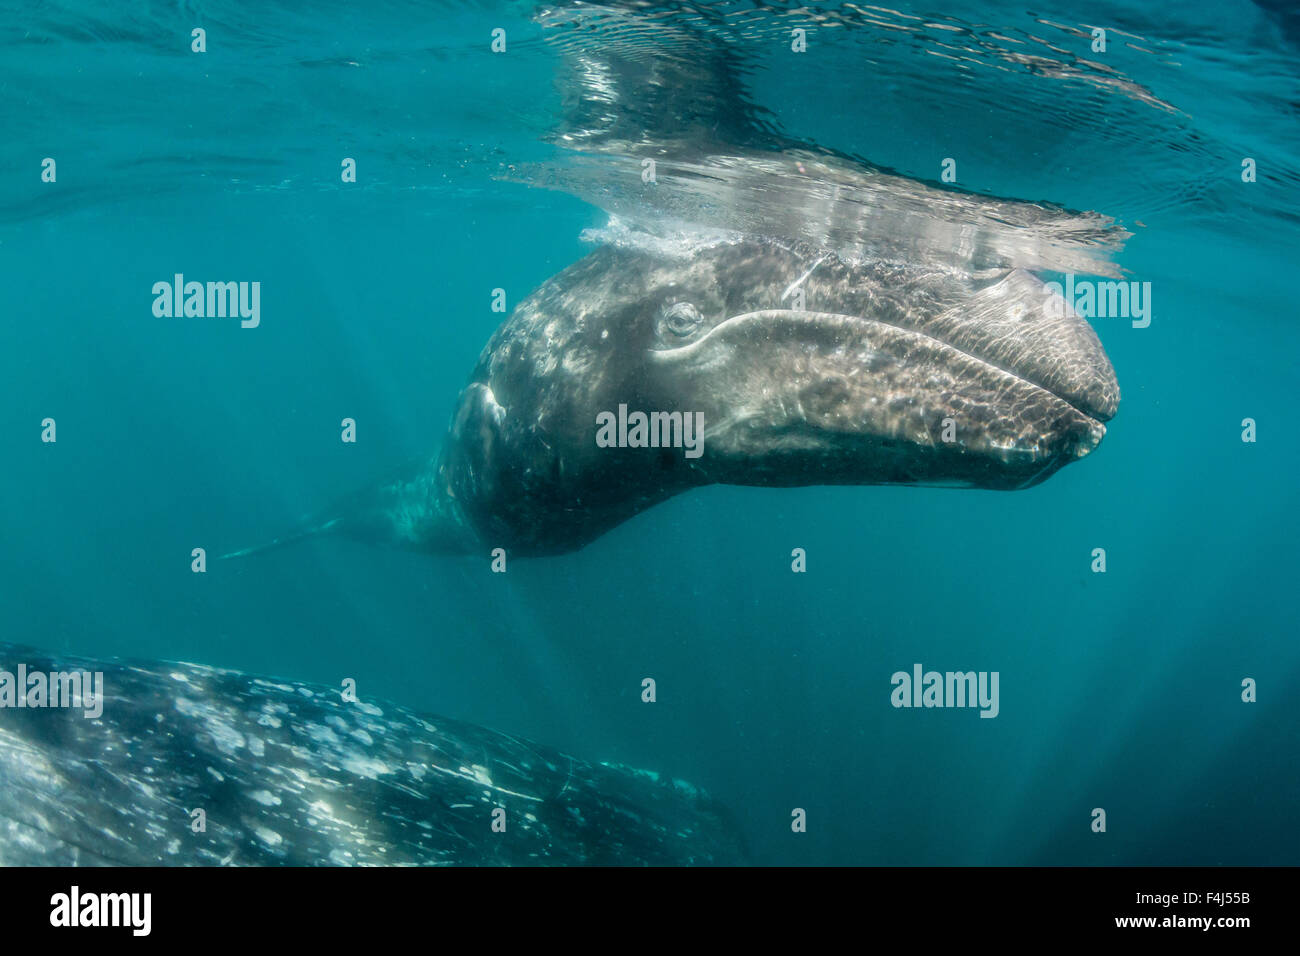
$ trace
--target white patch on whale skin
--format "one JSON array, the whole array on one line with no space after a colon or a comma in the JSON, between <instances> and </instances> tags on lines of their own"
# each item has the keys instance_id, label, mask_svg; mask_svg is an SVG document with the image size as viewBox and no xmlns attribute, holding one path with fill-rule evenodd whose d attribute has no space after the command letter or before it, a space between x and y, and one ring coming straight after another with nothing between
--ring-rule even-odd
<instances>
[{"instance_id":1,"label":"white patch on whale skin","mask_svg":"<svg viewBox=\"0 0 1300 956\"><path fill-rule=\"evenodd\" d=\"M3 747L6 771L17 770L22 778L40 781L45 788L53 786L60 789L67 783L41 752L27 745L11 734L0 730L0 747Z\"/></svg>"},{"instance_id":2,"label":"white patch on whale skin","mask_svg":"<svg viewBox=\"0 0 1300 956\"><path fill-rule=\"evenodd\" d=\"M282 803L281 799L268 791L263 789L259 789L249 794L250 799L266 806L277 806Z\"/></svg>"},{"instance_id":3,"label":"white patch on whale skin","mask_svg":"<svg viewBox=\"0 0 1300 956\"><path fill-rule=\"evenodd\" d=\"M343 769L354 774L371 779L376 779L380 776L394 773L393 769L382 761L356 754L345 757L341 763Z\"/></svg>"},{"instance_id":4,"label":"white patch on whale skin","mask_svg":"<svg viewBox=\"0 0 1300 956\"><path fill-rule=\"evenodd\" d=\"M306 735L315 743L335 748L339 747L341 743L340 739L331 728L320 724L309 724L306 728Z\"/></svg>"},{"instance_id":5,"label":"white patch on whale skin","mask_svg":"<svg viewBox=\"0 0 1300 956\"><path fill-rule=\"evenodd\" d=\"M152 800L156 798L156 790L150 785L143 781L134 781L135 786L147 799Z\"/></svg>"},{"instance_id":6,"label":"white patch on whale skin","mask_svg":"<svg viewBox=\"0 0 1300 956\"><path fill-rule=\"evenodd\" d=\"M200 703L184 697L177 697L174 703L176 711L186 717L202 722L203 728L212 738L218 749L227 754L233 755L245 746L245 738L230 721L217 712L215 708L205 703Z\"/></svg>"},{"instance_id":7,"label":"white patch on whale skin","mask_svg":"<svg viewBox=\"0 0 1300 956\"><path fill-rule=\"evenodd\" d=\"M252 678L251 683L255 686L268 688L287 693L294 690L293 685L264 680L259 678Z\"/></svg>"},{"instance_id":8,"label":"white patch on whale skin","mask_svg":"<svg viewBox=\"0 0 1300 956\"><path fill-rule=\"evenodd\" d=\"M232 755L245 746L245 737L230 724L214 716L208 720L208 728L217 746L222 752Z\"/></svg>"},{"instance_id":9,"label":"white patch on whale skin","mask_svg":"<svg viewBox=\"0 0 1300 956\"><path fill-rule=\"evenodd\" d=\"M499 427L506 417L508 411L500 405L492 389L484 383L481 387L481 400L484 410L490 418L493 424Z\"/></svg>"},{"instance_id":10,"label":"white patch on whale skin","mask_svg":"<svg viewBox=\"0 0 1300 956\"><path fill-rule=\"evenodd\" d=\"M267 701L262 706L262 714L256 722L261 726L279 729L283 725L280 715L289 713L289 708L284 704Z\"/></svg>"},{"instance_id":11,"label":"white patch on whale skin","mask_svg":"<svg viewBox=\"0 0 1300 956\"><path fill-rule=\"evenodd\" d=\"M278 846L283 842L283 838L280 834L261 826L253 827L253 834L261 841L269 846L274 847Z\"/></svg>"}]
</instances>

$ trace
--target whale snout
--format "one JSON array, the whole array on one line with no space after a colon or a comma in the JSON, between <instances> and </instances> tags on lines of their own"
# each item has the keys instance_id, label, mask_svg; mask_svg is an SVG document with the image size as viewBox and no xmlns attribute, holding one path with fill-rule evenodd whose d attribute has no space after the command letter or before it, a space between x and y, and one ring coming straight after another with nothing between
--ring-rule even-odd
<instances>
[{"instance_id":1,"label":"whale snout","mask_svg":"<svg viewBox=\"0 0 1300 956\"><path fill-rule=\"evenodd\" d=\"M1029 487L1095 450L1106 434L1105 422L1118 408L1119 391L1114 372L1093 330L1078 316L1050 309L1037 278L1014 272L957 307L907 327L859 315L793 310L761 310L727 318L688 346L652 355L652 361L670 367L707 408L705 444L709 478L747 484L908 483L1007 489Z\"/></svg>"}]
</instances>

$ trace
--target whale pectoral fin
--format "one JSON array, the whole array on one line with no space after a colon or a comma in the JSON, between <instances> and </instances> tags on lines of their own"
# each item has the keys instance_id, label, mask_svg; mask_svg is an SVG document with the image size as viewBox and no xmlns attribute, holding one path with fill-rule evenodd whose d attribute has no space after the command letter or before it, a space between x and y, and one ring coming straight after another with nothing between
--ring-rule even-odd
<instances>
[{"instance_id":1,"label":"whale pectoral fin","mask_svg":"<svg viewBox=\"0 0 1300 956\"><path fill-rule=\"evenodd\" d=\"M339 519L333 518L323 522L314 522L303 525L281 536L257 545L220 555L217 560L230 559L265 553L329 531L337 524Z\"/></svg>"},{"instance_id":2,"label":"whale pectoral fin","mask_svg":"<svg viewBox=\"0 0 1300 956\"><path fill-rule=\"evenodd\" d=\"M408 461L394 471L384 480L361 488L282 535L267 542L221 555L221 559L242 557L264 553L310 538L326 535L339 536L368 544L434 554L468 554L475 546L472 530L466 526L462 511L442 479L444 470L440 459L419 458ZM466 434L478 434L475 429L467 425Z\"/></svg>"}]
</instances>

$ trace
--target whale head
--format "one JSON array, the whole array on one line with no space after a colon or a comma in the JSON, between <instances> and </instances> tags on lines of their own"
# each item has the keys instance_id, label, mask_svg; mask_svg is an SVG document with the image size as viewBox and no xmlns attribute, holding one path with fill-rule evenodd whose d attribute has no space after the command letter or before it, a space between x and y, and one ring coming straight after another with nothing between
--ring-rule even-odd
<instances>
[{"instance_id":1,"label":"whale head","mask_svg":"<svg viewBox=\"0 0 1300 956\"><path fill-rule=\"evenodd\" d=\"M750 239L701 245L690 251L602 246L523 300L487 346L456 413L439 468L439 481L484 539L529 554L572 550L656 502L698 485L910 484L1015 490L1033 485L1098 447L1120 398L1114 372L1092 328L1036 277L1015 269L981 277L893 264L855 262L789 243ZM651 424L638 432L638 412Z\"/></svg>"}]
</instances>

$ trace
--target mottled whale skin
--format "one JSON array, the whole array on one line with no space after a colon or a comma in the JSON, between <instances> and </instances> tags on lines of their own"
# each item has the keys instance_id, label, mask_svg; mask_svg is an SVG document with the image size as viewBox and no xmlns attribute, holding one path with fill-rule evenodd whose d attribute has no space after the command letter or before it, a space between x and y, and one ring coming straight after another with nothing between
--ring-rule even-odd
<instances>
[{"instance_id":1,"label":"mottled whale skin","mask_svg":"<svg viewBox=\"0 0 1300 956\"><path fill-rule=\"evenodd\" d=\"M691 785L619 766L591 764L523 739L380 702L346 703L337 689L258 677L199 665L103 661L51 655L26 647L0 643L0 665L13 673L20 662L31 672L102 671L105 691L102 716L93 720L74 709L0 708L0 865L720 865L746 862L745 850L724 809ZM492 810L505 808L506 832L492 831ZM192 833L190 812L206 813L206 832Z\"/></svg>"}]
</instances>

